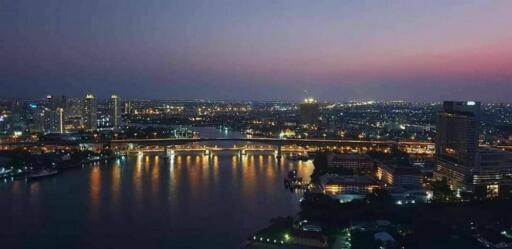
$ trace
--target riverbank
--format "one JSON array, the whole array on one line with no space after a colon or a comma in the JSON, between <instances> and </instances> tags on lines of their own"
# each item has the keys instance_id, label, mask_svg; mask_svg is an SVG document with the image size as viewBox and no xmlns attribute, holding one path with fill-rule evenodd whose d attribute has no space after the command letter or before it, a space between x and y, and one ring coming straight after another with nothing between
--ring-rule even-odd
<instances>
[{"instance_id":1,"label":"riverbank","mask_svg":"<svg viewBox=\"0 0 512 249\"><path fill-rule=\"evenodd\" d=\"M85 164L101 161L116 159L126 155L122 154L115 154L113 153L109 154L71 153L62 155L53 153L45 154L10 153L3 153L2 156L7 159L7 165L2 167L0 171L0 179L12 178L13 180L23 178L32 172L42 169L51 167L61 171L78 168Z\"/></svg>"}]
</instances>

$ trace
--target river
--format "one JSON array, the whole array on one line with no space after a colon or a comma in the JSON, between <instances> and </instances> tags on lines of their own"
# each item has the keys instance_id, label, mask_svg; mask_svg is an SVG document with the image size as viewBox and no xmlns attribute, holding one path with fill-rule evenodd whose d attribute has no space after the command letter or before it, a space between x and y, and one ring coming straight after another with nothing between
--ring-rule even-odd
<instances>
[{"instance_id":1,"label":"river","mask_svg":"<svg viewBox=\"0 0 512 249\"><path fill-rule=\"evenodd\" d=\"M65 171L54 177L28 183L23 180L6 181L0 182L0 248L221 248L236 248L252 233L266 226L272 217L293 215L297 213L301 193L293 193L283 187L283 179L290 169L297 169L300 176L308 180L313 169L312 162L294 162L284 159L278 160L271 154L249 154L242 156L227 152L208 157L196 154L179 154L169 160L157 155L132 156L104 162L91 164Z\"/></svg>"}]
</instances>

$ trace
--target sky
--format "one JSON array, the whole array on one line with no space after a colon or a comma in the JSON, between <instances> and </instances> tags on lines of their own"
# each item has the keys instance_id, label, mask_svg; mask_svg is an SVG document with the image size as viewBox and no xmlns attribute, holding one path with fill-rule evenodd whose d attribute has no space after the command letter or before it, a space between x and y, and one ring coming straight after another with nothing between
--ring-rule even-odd
<instances>
[{"instance_id":1,"label":"sky","mask_svg":"<svg viewBox=\"0 0 512 249\"><path fill-rule=\"evenodd\" d=\"M512 0L396 0L392 1L338 0L206 0L202 1L192 0L0 0L0 98L38 98L48 94L78 96L91 93L103 98L115 93L124 98L253 100L299 100L310 94L323 101L368 100L394 100L429 101L473 99L488 102L512 102Z\"/></svg>"}]
</instances>

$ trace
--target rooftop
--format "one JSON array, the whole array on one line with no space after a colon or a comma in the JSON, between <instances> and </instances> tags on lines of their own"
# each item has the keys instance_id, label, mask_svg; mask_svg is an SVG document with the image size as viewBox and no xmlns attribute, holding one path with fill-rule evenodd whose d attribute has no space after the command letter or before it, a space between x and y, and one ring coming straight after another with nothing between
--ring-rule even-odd
<instances>
[{"instance_id":1,"label":"rooftop","mask_svg":"<svg viewBox=\"0 0 512 249\"><path fill-rule=\"evenodd\" d=\"M393 164L382 164L383 166L389 170L395 175L421 175L421 171L418 169L412 166L401 165Z\"/></svg>"},{"instance_id":2,"label":"rooftop","mask_svg":"<svg viewBox=\"0 0 512 249\"><path fill-rule=\"evenodd\" d=\"M380 184L373 178L368 176L350 176L328 175L324 175L326 176L322 176L321 181L324 185L332 185L334 184L339 185L376 185Z\"/></svg>"}]
</instances>

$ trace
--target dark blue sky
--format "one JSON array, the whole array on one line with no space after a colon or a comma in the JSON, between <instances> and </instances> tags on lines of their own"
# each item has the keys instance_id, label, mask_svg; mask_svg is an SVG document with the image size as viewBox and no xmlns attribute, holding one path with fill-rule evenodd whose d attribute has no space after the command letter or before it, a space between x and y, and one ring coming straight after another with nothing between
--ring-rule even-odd
<instances>
[{"instance_id":1,"label":"dark blue sky","mask_svg":"<svg viewBox=\"0 0 512 249\"><path fill-rule=\"evenodd\" d=\"M271 0L243 1L211 0L205 1L141 0L0 0L0 97L39 97L48 94L82 95L89 91L104 98L114 92L122 96L167 99L191 99L195 98L269 100L298 100L304 98L304 89L323 100L388 99L420 100L424 101L448 99L476 99L486 101L509 101L512 90L512 1L461 0L441 1L349 1Z\"/></svg>"}]
</instances>

